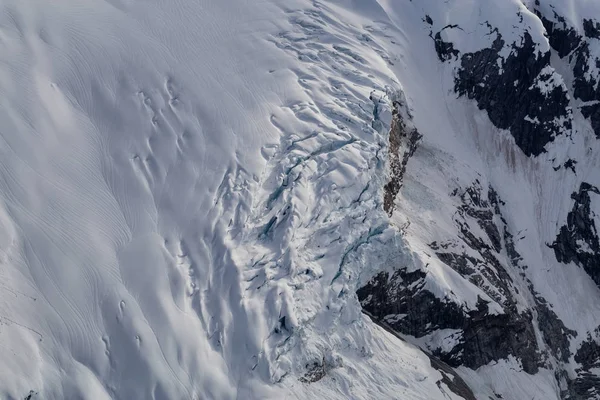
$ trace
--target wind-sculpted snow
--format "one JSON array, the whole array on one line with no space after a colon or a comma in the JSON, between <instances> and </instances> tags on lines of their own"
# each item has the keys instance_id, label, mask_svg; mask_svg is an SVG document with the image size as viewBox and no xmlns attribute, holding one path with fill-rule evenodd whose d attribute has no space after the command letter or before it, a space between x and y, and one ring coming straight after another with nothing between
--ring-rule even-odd
<instances>
[{"instance_id":1,"label":"wind-sculpted snow","mask_svg":"<svg viewBox=\"0 0 600 400\"><path fill-rule=\"evenodd\" d=\"M0 397L11 399L233 399L237 398L402 399L531 399L594 398L600 391L598 365L600 298L596 269L598 201L597 81L600 8L586 1L354 0L311 1L97 0L49 2L9 0L0 5L0 121Z\"/></svg>"},{"instance_id":2,"label":"wind-sculpted snow","mask_svg":"<svg viewBox=\"0 0 600 400\"><path fill-rule=\"evenodd\" d=\"M360 17L338 6L300 1L249 3L237 1L87 1L83 2L36 3L6 2L0 8L0 31L2 42L2 140L0 148L2 276L0 313L2 353L0 392L2 398L172 399L278 398L283 395L305 398L448 398L445 378L419 349L395 338L363 317L355 293L363 270L375 269L390 257L406 257L398 250L387 250L388 243L402 243L382 207L393 96L402 88L390 68L399 56L387 52L380 40L392 41L368 14Z\"/></svg>"}]
</instances>

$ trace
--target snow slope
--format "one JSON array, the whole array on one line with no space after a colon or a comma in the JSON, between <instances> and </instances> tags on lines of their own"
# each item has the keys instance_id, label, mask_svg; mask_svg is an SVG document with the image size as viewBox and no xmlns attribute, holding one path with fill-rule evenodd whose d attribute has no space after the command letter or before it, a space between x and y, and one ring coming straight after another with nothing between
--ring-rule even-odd
<instances>
[{"instance_id":1,"label":"snow slope","mask_svg":"<svg viewBox=\"0 0 600 400\"><path fill-rule=\"evenodd\" d=\"M407 283L406 292L414 295L431 292L444 304L457 304L468 317L479 314L479 299L484 301L489 324L480 328L489 331L481 336L471 330L445 331L444 311L421 332L410 315L381 312L383 317L413 338L409 340L460 365L459 370L479 398L498 395L512 399L535 398L598 398L597 372L590 371L586 358L596 359L600 296L595 275L597 236L592 232L591 246L577 235L582 228L595 232L598 153L595 117L584 108L597 104L597 92L584 99L581 80L597 81L595 52L597 44L595 3L583 1L489 2L450 1L445 3L424 1L409 5L405 2L380 2L393 23L410 40L391 52L407 55L394 71L403 86L415 125L423 138L408 165L392 221L402 229L408 245L422 261L423 288L413 291ZM532 125L541 125L545 117L559 123L543 127L553 133L541 145L542 151L536 152L521 122L509 120L520 113L519 96L535 107L539 115L522 118ZM520 87L525 77L508 68L513 57L534 71L533 63L547 58L547 64L529 87ZM506 324L500 330L522 325L513 335L526 341L516 345L493 329L494 315L505 315ZM572 249L578 255L568 259L560 254L565 231L577 237ZM578 201L585 185L592 185L590 207ZM398 299L396 283L387 283L388 298ZM478 342L483 354L469 353L469 342ZM576 41L556 30L572 28ZM368 294L377 295L383 284L378 280ZM543 360L533 366L528 353ZM403 304L390 299L387 310ZM504 85L517 88L514 99ZM498 354L501 346L508 348L509 356ZM409 279L410 267L397 281ZM436 46L426 46L427 37L436 41ZM594 260L584 266L585 253ZM489 63L476 64L484 57L490 57ZM509 349L517 350L519 357L513 357ZM495 55L497 40L503 43ZM572 47L564 54L559 54L568 45ZM582 60L591 67L581 67ZM423 24L410 23L423 19Z\"/></svg>"},{"instance_id":2,"label":"snow slope","mask_svg":"<svg viewBox=\"0 0 600 400\"><path fill-rule=\"evenodd\" d=\"M483 298L492 316L509 314L503 301L514 298L518 312L535 309L542 297L566 327L579 333L568 345L573 353L600 322L600 290L580 266L558 262L550 247L573 205L571 196L584 181L597 186L597 142L587 121L577 109L554 115L527 115L501 130L495 117L467 96L458 97L454 82L460 68L459 56L495 47L494 32L501 32L505 45L499 53L499 75L529 36L535 61L552 51L535 5L513 0L483 4L477 1L299 0L262 1L62 0L55 2L5 0L0 6L0 88L1 92L0 191L0 397L54 399L244 399L249 398L400 399L561 398L557 372L576 378L577 362L550 356L537 371L523 371L525 362L512 355L477 367L457 366L458 374L425 353L449 352L460 342L458 330L439 330L428 336L407 335L363 314L356 292L382 271L426 272L424 287L436 298L475 312ZM479 286L439 260L430 243L460 237L454 217L462 202L451 193L461 193L475 181L494 188L502 200L502 223L517 239L514 246L528 267L526 273L513 266L508 290L491 280ZM390 133L398 112L423 137L409 161L391 218L384 206L384 189L390 178ZM553 53L551 63L531 86L545 98L571 90L570 65ZM554 133L539 148L513 132L520 126L538 133L541 125ZM533 327L541 352L546 351L541 326ZM508 266L510 256L505 243L497 256ZM485 237L485 229L470 221L474 236ZM559 167L576 158L578 173ZM571 1L563 13L590 3ZM580 21L574 10L567 21Z\"/></svg>"},{"instance_id":3,"label":"snow slope","mask_svg":"<svg viewBox=\"0 0 600 400\"><path fill-rule=\"evenodd\" d=\"M393 236L380 205L381 184L385 176L386 131L371 128L374 106L369 97L374 90L383 95L387 84L398 87L368 29L321 11L322 6L301 1L251 3L243 1L91 1L4 2L0 9L2 117L1 171L2 249L0 394L4 398L22 398L29 394L44 399L81 398L216 399L281 397L370 397L376 389L383 397L444 398L440 375L418 349L392 338L363 317L353 292L360 262L346 260L348 251L380 244L379 236ZM305 374L304 362L324 362L336 377L312 387L285 376Z\"/></svg>"}]
</instances>

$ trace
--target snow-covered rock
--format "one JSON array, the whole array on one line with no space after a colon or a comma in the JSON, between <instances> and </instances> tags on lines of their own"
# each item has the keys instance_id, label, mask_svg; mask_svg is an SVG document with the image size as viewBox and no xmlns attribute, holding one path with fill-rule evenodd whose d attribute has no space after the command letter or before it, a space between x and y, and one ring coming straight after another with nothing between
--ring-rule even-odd
<instances>
[{"instance_id":1,"label":"snow-covered rock","mask_svg":"<svg viewBox=\"0 0 600 400\"><path fill-rule=\"evenodd\" d=\"M3 93L0 117L0 397L10 399L234 399L238 398L359 399L600 399L600 207L600 5L588 0L320 0L213 1L209 0L64 0L56 2L6 0L0 7L0 89Z\"/></svg>"}]
</instances>

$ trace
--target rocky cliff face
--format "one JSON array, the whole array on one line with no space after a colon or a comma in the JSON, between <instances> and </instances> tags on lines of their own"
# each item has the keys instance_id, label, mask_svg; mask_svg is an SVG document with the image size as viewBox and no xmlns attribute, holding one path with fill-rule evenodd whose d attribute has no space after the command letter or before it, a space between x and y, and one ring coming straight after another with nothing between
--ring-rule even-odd
<instances>
[{"instance_id":1,"label":"rocky cliff face","mask_svg":"<svg viewBox=\"0 0 600 400\"><path fill-rule=\"evenodd\" d=\"M556 52L559 58L564 60L568 63L573 75L573 87L572 96L576 99L581 101L579 108L583 116L588 119L596 135L600 138L600 107L597 103L600 93L598 86L598 75L597 70L600 66L600 60L594 53L592 49L597 45L596 41L600 38L600 24L592 19L584 18L580 21L583 28L583 32L570 25L563 16L558 13L552 5L542 7L539 1L536 1L534 12L540 17L547 32L549 43Z\"/></svg>"},{"instance_id":2,"label":"rocky cliff face","mask_svg":"<svg viewBox=\"0 0 600 400\"><path fill-rule=\"evenodd\" d=\"M523 373L532 376L546 373L554 379L556 399L600 399L600 336L594 303L587 315L585 303L575 312L559 301L580 290L589 290L591 302L599 297L591 282L600 287L600 244L596 224L600 210L596 137L600 138L600 24L590 15L568 14L559 3L536 1L514 11L512 29L482 18L478 23L489 38L487 46L473 50L456 38L467 34L459 22L444 20L444 26L436 26L436 17L423 5L423 29L427 29L438 61L453 76L453 97L484 112L496 135L508 133L517 149L504 156L507 168L526 168L528 172L518 171L531 186L523 190L483 168L466 178L442 168L457 164L456 159L441 167L436 176L451 177L436 204L446 212L442 222L414 214L416 209L428 214L430 209L417 204L414 196L425 160L433 151L425 132L423 140L398 140L393 128L389 148L403 160L399 169L392 157L390 182L407 182L404 186L392 185L386 191L386 209L402 230L415 237L412 242L424 261L423 266L397 265L376 274L356 292L363 308L370 315L438 359L455 368L482 371L500 363L511 362ZM521 214L519 190L532 193L531 215ZM419 125L410 119L412 115L395 113L396 127L410 125L422 135ZM471 121L463 130L479 129L480 123ZM571 312L581 313L584 324L569 316ZM549 281L570 274L572 281ZM458 293L465 286L471 291L469 296ZM534 38L537 27L543 33ZM397 200L389 207L390 197Z\"/></svg>"},{"instance_id":3,"label":"rocky cliff face","mask_svg":"<svg viewBox=\"0 0 600 400\"><path fill-rule=\"evenodd\" d=\"M525 32L521 45L512 44L510 54L502 60L499 53L505 48L506 44L497 28L489 33L496 36L491 47L476 52L462 54L460 67L455 82L455 92L461 96L465 96L476 101L479 108L486 111L491 121L497 128L509 130L514 138L517 145L527 156L538 155L543 152L546 145L558 135L568 133L572 126L572 116L566 87L556 82L553 68L550 64L550 51L538 54L530 34Z\"/></svg>"},{"instance_id":4,"label":"rocky cliff face","mask_svg":"<svg viewBox=\"0 0 600 400\"><path fill-rule=\"evenodd\" d=\"M0 277L0 399L294 399L521 400L600 399L600 0L196 0L192 1L126 0L0 1Z\"/></svg>"},{"instance_id":5,"label":"rocky cliff face","mask_svg":"<svg viewBox=\"0 0 600 400\"><path fill-rule=\"evenodd\" d=\"M595 214L591 207L592 196L600 195L600 193L597 188L586 183L582 183L578 191L572 194L571 198L574 202L572 210L568 214L566 224L561 227L556 239L552 244L557 260L566 264L573 262L585 270L590 276L596 284L600 285L600 244L594 218Z\"/></svg>"}]
</instances>

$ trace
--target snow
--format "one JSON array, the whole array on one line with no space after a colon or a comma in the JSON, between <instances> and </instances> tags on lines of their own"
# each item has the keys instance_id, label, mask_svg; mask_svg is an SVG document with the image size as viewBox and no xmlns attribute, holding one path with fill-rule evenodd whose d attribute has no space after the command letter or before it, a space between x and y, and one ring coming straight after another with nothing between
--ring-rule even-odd
<instances>
[{"instance_id":1,"label":"snow","mask_svg":"<svg viewBox=\"0 0 600 400\"><path fill-rule=\"evenodd\" d=\"M44 3L25 6L16 2L3 4L2 19L7 46L2 62L5 70L1 174L6 263L3 271L12 287L27 295L3 304L2 316L15 323L5 323L1 334L26 336L4 350L3 392L19 398L33 388L47 398L151 398L192 398L201 392L216 399L236 396L235 375L209 337L219 324L230 324L243 310L234 302L238 272L229 265L214 262L228 253L224 243L212 239L222 216L213 203L215 192L226 171L241 162L249 172L261 167L260 145L276 136L276 129L268 122L268 107L257 99L259 86L273 91L286 81L274 82L267 69L277 63L269 57L254 61L244 56L269 44L247 40L234 55L209 49L233 47L248 28L224 7L209 2L189 4L82 2L61 2L50 10ZM270 23L257 17L267 11L239 4L258 32L269 29ZM202 310L193 304L187 281L195 283L195 293L204 293L212 309ZM231 306L222 310L222 294L229 292ZM181 247L188 253L190 268L180 261ZM215 23L227 16L232 26ZM212 314L219 322L207 318Z\"/></svg>"},{"instance_id":2,"label":"snow","mask_svg":"<svg viewBox=\"0 0 600 400\"><path fill-rule=\"evenodd\" d=\"M441 373L431 367L428 357L415 347L398 339L376 326L367 323L362 329L361 336L366 336L373 347L367 350L367 357L344 357L344 364L331 370L327 377L315 384L308 385L288 380L284 383L289 389L289 398L296 399L316 398L323 399L337 399L342 398L357 399L380 398L387 399L402 398L419 400L440 399L462 399L446 387L445 383L440 383L445 395L439 389L438 382L441 378Z\"/></svg>"},{"instance_id":3,"label":"snow","mask_svg":"<svg viewBox=\"0 0 600 400\"><path fill-rule=\"evenodd\" d=\"M498 398L498 394L501 398L520 399L545 400L560 400L559 394L560 390L554 376L552 371L542 369L539 373L534 376L523 373L519 362L512 357L507 360L502 360L495 364L482 367L475 371L462 367L459 368L461 375L473 390L476 398Z\"/></svg>"},{"instance_id":4,"label":"snow","mask_svg":"<svg viewBox=\"0 0 600 400\"><path fill-rule=\"evenodd\" d=\"M1 397L22 398L32 390L42 398L149 398L162 399L205 398L222 399L314 395L363 398L377 389L384 398L403 392L409 398L443 398L426 356L415 348L391 338L361 315L354 293L362 271L373 260L372 247L381 248L397 234L388 225L379 200L385 177L386 132L372 129L374 103L368 98L374 90L384 96L388 86L401 90L388 66L397 55L389 54L371 37L381 31L351 18L337 20L326 6L302 1L249 3L242 1L63 1L54 4L5 1L0 12L2 113L3 130L0 149L2 292L0 307L2 340ZM298 382L307 362L324 358L333 370L332 375L311 386Z\"/></svg>"},{"instance_id":5,"label":"snow","mask_svg":"<svg viewBox=\"0 0 600 400\"><path fill-rule=\"evenodd\" d=\"M462 331L458 329L440 329L428 335L418 338L412 338L412 340L422 348L428 349L433 352L436 349L443 353L449 353L462 338Z\"/></svg>"},{"instance_id":6,"label":"snow","mask_svg":"<svg viewBox=\"0 0 600 400\"><path fill-rule=\"evenodd\" d=\"M489 296L427 253L429 242L456 234L452 217L456 204L447 194L477 179L493 185L507 204L508 223L514 232L527 232L515 245L528 263L549 268L528 268L528 277L568 327L590 331L600 318L600 291L578 267L559 265L546 247L571 208L569 185L575 189L584 177L564 175L557 182L549 159L585 154L588 138L576 137L566 153L559 138L538 161L516 152L510 133L493 128L486 115L452 93L454 65L439 64L424 16L432 17L434 34L449 24L459 24L442 32L463 53L488 47L496 37L482 21L503 27L503 56L530 31L540 53L549 50L540 21L518 0L486 4L473 0L436 1L336 0L322 3L305 0L262 1L61 0L56 2L6 0L0 7L0 122L0 398L24 398L32 389L42 398L122 399L349 398L455 399L421 350L387 333L362 314L354 291L377 272L404 266L411 270L428 269L427 288L439 297L475 308L478 296L490 301L490 312L503 312ZM387 139L393 99L405 98L424 141L415 154L397 203L403 205L390 221L382 208L382 187L386 183ZM556 393L549 371L532 376L514 372L519 362L513 360L460 373L482 394L491 395L493 387L509 398L551 398ZM313 362L324 363L327 375L312 385L298 381ZM451 349L456 332L440 332L428 339ZM577 167L594 172L600 160L587 155ZM560 288L585 288L575 293ZM584 176L592 185L599 178ZM563 85L557 74L551 82Z\"/></svg>"}]
</instances>

